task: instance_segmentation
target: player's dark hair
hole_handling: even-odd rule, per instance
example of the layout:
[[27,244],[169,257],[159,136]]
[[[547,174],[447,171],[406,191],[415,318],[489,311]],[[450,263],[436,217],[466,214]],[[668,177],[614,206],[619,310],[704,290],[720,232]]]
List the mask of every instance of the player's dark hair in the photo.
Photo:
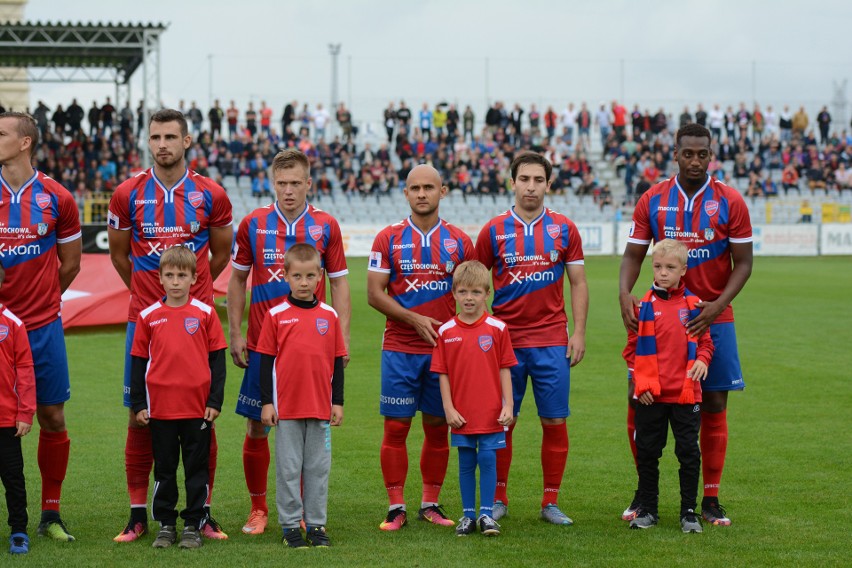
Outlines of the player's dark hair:
[[679,146],[682,138],[685,136],[700,138],[704,137],[708,139],[708,143],[712,141],[711,132],[706,128],[696,123],[689,123],[679,128],[676,134],[676,145]]
[[287,249],[284,256],[284,267],[285,271],[289,270],[291,263],[295,261],[302,262],[315,262],[321,270],[321,260],[320,255],[316,248],[306,243],[298,243]]
[[165,266],[169,266],[184,270],[189,270],[194,276],[196,273],[197,261],[195,253],[185,246],[174,246],[161,253],[159,264],[160,274]]
[[304,170],[307,178],[310,174],[310,165],[307,156],[298,149],[289,148],[280,152],[273,158],[272,165],[272,170],[273,174],[278,170],[294,168],[300,165]]
[[459,287],[464,287],[469,289],[476,288],[483,288],[487,294],[490,290],[490,275],[488,269],[480,262],[476,260],[472,260],[461,263],[455,270],[453,274],[452,289],[454,291]]
[[551,180],[552,170],[552,164],[543,155],[530,151],[525,151],[517,154],[513,160],[510,167],[511,177],[514,182],[520,165],[529,164],[541,165],[544,168],[547,181]]
[[21,137],[29,137],[31,141],[30,151],[30,155],[33,156],[39,143],[39,130],[35,119],[29,114],[21,112],[7,111],[0,114],[0,118],[12,118],[17,119],[17,134]]
[[185,138],[188,134],[188,125],[185,117],[180,111],[172,109],[162,109],[157,111],[150,116],[148,125],[150,130],[151,123],[155,122],[159,123],[178,122],[180,126],[181,136]]

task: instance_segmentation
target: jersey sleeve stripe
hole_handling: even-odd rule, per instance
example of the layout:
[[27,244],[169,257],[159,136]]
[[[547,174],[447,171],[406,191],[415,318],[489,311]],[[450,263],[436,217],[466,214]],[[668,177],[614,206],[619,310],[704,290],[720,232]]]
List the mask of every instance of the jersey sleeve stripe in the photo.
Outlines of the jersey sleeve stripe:
[[732,243],[748,243],[753,242],[753,238],[751,237],[741,238],[737,238],[729,237],[728,240]]
[[376,268],[372,267],[368,267],[368,271],[376,272],[386,274],[390,274],[391,270],[390,269]]
[[584,259],[579,259],[581,260],[579,260],[570,261],[564,264],[568,265],[584,265]]
[[57,238],[57,243],[62,244],[68,243],[78,239],[82,239],[82,232],[80,231],[72,235],[61,239]]
[[191,300],[191,305],[192,305],[200,309],[207,314],[210,314],[212,311],[212,307],[199,300],[195,298]]
[[17,326],[21,326],[23,324],[21,320],[15,316],[12,312],[7,309],[3,308],[2,315],[13,321]]
[[247,272],[251,270],[251,265],[243,265],[238,263],[234,261],[231,261],[231,266],[236,269],[242,271]]
[[628,238],[627,241],[629,243],[641,245],[647,245],[651,243],[650,239],[646,240],[633,238]]
[[335,272],[329,272],[328,274],[329,278],[339,278],[348,275],[349,272],[347,268],[343,270]]
[[285,301],[278,305],[270,309],[269,312],[271,315],[275,315],[284,311],[291,307],[289,303]]

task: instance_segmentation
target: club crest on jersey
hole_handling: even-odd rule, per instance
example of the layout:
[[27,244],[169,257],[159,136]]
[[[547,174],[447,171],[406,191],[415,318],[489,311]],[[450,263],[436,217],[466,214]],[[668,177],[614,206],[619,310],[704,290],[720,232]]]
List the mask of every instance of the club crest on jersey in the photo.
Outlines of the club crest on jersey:
[[318,318],[316,321],[316,328],[320,335],[324,335],[328,332],[329,328],[329,323],[327,319]]
[[550,258],[551,262],[557,262],[559,258],[559,251],[555,249],[550,251]]
[[5,325],[0,325],[0,342],[4,341],[7,337],[9,333],[9,327]]
[[704,228],[704,236],[705,240],[709,241],[713,240],[715,236],[715,232],[713,228]]
[[555,239],[559,237],[561,233],[561,229],[559,225],[555,224],[548,224],[546,227],[546,231],[551,238]]
[[193,336],[198,330],[200,325],[199,318],[185,318],[184,324],[186,332]]
[[452,273],[455,267],[455,262],[453,261],[448,261],[446,264],[446,272],[448,273]]
[[719,202],[715,200],[709,200],[704,203],[704,209],[706,214],[711,217],[715,215],[718,211],[719,207]]
[[38,223],[37,228],[37,233],[39,236],[43,236],[47,234],[48,230],[48,224],[46,223]]
[[451,239],[446,239],[442,242],[447,253],[452,254],[456,252],[458,247],[458,241]]
[[478,342],[480,349],[484,352],[488,352],[493,346],[493,337],[489,335],[484,335],[478,337]]
[[191,221],[190,224],[190,232],[194,234],[198,232],[200,229],[200,222],[198,221]]
[[188,200],[191,205],[196,208],[202,204],[203,200],[203,195],[201,192],[193,191],[188,193]]
[[321,238],[323,234],[323,230],[322,226],[318,225],[312,225],[308,227],[308,232],[310,236],[313,240],[317,241]]
[[678,313],[680,321],[685,327],[689,321],[689,310],[687,309],[680,309]]
[[36,196],[36,202],[39,208],[43,210],[50,206],[51,200],[49,195],[42,193]]

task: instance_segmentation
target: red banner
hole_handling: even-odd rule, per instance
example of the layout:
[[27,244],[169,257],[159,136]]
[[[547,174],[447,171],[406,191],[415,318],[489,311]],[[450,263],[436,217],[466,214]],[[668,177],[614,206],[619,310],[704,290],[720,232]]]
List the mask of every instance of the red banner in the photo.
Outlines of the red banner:
[[[69,289],[63,294],[62,315],[64,328],[127,323],[129,300],[129,291],[113,268],[109,255],[105,254],[82,254],[81,270]],[[225,297],[231,268],[229,263],[214,283],[214,293],[216,298]]]

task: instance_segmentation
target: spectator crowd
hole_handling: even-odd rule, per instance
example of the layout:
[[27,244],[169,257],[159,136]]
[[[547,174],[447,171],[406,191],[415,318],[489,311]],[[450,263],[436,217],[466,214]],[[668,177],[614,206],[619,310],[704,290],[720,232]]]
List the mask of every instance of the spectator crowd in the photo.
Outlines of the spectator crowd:
[[[852,129],[836,129],[825,106],[812,121],[803,106],[793,113],[787,105],[779,113],[771,106],[710,107],[683,108],[675,120],[663,107],[653,113],[634,104],[632,112],[616,100],[591,109],[585,102],[560,109],[493,102],[480,117],[470,106],[441,102],[412,109],[403,101],[389,103],[381,116],[383,131],[380,136],[364,137],[344,102],[330,113],[322,104],[288,102],[279,115],[264,101],[240,110],[233,100],[224,108],[217,99],[206,113],[194,103],[177,105],[187,118],[194,139],[187,156],[190,168],[223,181],[230,176],[238,188],[247,187],[259,200],[272,194],[269,167],[276,152],[293,145],[309,156],[315,178],[310,199],[330,198],[337,184],[346,197],[379,198],[401,188],[409,171],[420,162],[433,164],[450,187],[479,198],[496,197],[510,191],[508,165],[520,149],[543,153],[554,165],[552,192],[589,196],[603,208],[613,203],[612,189],[594,168],[600,157],[591,155],[593,137],[597,137],[604,154],[625,184],[627,205],[653,184],[674,174],[674,137],[678,126],[695,121],[712,131],[714,156],[709,169],[715,176],[739,188],[747,196],[775,196],[793,189],[839,190],[852,189]],[[95,101],[87,111],[75,99],[66,107],[50,108],[41,101],[32,112],[43,137],[35,155],[36,167],[71,190],[80,205],[91,195],[108,195],[118,183],[142,170],[140,136],[145,128],[142,103],[133,111],[128,103],[118,110],[108,96],[102,105]]]

